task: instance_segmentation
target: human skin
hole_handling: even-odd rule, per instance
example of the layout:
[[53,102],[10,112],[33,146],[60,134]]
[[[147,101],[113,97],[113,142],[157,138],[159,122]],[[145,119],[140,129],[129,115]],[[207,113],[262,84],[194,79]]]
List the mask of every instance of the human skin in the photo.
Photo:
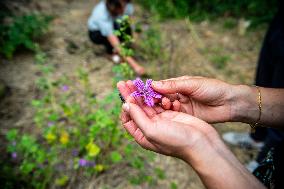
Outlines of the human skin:
[[150,150],[163,154],[177,157],[183,160],[193,167],[200,177],[205,186],[210,189],[219,189],[250,188],[261,189],[265,187],[252,175],[244,167],[227,148],[214,128],[204,121],[185,113],[167,110],[158,105],[151,107],[145,105],[142,99],[135,99],[129,95],[136,90],[131,81],[118,83],[118,88],[123,97],[126,99],[127,103],[123,105],[123,110],[121,116],[121,120],[124,127],[130,135],[132,135],[136,142],[144,148]]
[[[125,57],[123,57],[125,61],[129,64],[138,75],[143,75],[145,73],[145,69],[140,65],[137,62],[133,57],[129,56]],[[107,37],[108,40],[117,53],[121,55],[120,50],[120,42],[118,37],[114,35],[111,35]]]
[[[219,80],[199,77],[182,76],[184,77],[175,78],[151,83],[154,90],[165,96],[162,100],[162,107],[165,109],[170,109],[176,111],[180,111],[192,115],[210,123],[231,122],[255,123],[258,119],[259,115],[258,98],[258,91],[255,86],[239,85],[232,85]],[[269,125],[270,127],[279,128],[283,127],[284,123],[284,89],[272,89],[260,87],[262,99],[262,113],[259,123],[263,125]]]

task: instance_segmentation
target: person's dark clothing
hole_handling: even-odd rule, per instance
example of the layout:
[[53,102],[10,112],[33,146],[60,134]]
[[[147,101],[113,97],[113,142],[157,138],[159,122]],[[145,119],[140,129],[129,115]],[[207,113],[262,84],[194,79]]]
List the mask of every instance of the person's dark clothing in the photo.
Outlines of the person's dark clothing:
[[[284,27],[283,2],[279,0],[279,10],[270,25],[265,37],[259,58],[255,84],[258,86],[272,88],[284,88]],[[265,145],[262,149],[257,158],[257,162],[261,162],[265,157],[270,148],[275,148],[274,162],[275,160],[275,171],[274,175],[275,183],[275,188],[284,188],[284,179],[282,178],[284,174],[283,160],[284,140],[284,132],[277,130],[273,129],[261,128],[257,128],[255,133],[251,133],[252,138],[257,141],[264,141]]]
[[[89,31],[89,37],[93,43],[97,44],[104,45],[108,54],[112,54],[113,52],[113,48],[109,41],[108,41],[107,37],[103,36],[100,31]],[[132,31],[130,26],[126,28],[124,32],[128,35],[132,35]],[[120,30],[120,26],[117,22],[113,22],[115,31],[116,30]],[[122,37],[118,36],[118,37],[120,41],[124,41],[124,39]]]

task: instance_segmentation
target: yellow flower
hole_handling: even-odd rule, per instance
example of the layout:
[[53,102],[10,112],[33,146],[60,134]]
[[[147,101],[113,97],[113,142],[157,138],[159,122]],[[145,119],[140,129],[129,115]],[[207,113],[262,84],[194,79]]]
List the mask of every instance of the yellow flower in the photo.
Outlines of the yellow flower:
[[60,138],[60,142],[65,145],[66,144],[69,142],[69,135],[65,130],[63,133],[62,131]]
[[45,135],[46,140],[50,143],[56,140],[56,135],[50,132],[48,133],[47,133],[46,137]]
[[91,157],[93,157],[97,156],[100,152],[100,148],[95,144],[91,141],[92,142],[89,142],[86,146],[86,150],[88,151],[88,155]]
[[95,170],[99,172],[101,172],[105,169],[103,165],[101,164],[99,164],[95,166]]

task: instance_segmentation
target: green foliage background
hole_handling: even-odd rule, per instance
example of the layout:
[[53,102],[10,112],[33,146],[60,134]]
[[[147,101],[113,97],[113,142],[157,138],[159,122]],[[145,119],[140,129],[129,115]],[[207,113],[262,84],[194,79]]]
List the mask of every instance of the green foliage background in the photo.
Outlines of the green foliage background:
[[161,19],[176,18],[181,18],[189,16],[192,19],[198,21],[205,19],[213,19],[221,16],[227,16],[239,18],[242,17],[252,21],[252,27],[260,25],[269,21],[273,16],[277,10],[277,0],[219,0],[138,0],[138,2],[149,10],[153,13],[157,13]]
[[30,50],[34,51],[38,51],[38,44],[34,41],[43,35],[47,31],[49,24],[52,19],[52,17],[39,14],[27,14],[29,15],[17,16],[9,18],[11,21],[7,23],[1,23],[0,28],[0,53],[4,55],[7,58],[12,58],[14,53],[19,47],[23,47]]

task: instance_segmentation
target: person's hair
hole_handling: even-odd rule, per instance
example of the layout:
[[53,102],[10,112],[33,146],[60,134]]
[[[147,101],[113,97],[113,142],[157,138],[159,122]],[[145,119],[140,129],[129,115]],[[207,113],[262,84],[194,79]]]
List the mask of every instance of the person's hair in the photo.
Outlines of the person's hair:
[[118,16],[116,12],[116,10],[123,10],[124,8],[125,2],[126,4],[125,0],[107,0],[106,3],[107,8],[113,16]]

